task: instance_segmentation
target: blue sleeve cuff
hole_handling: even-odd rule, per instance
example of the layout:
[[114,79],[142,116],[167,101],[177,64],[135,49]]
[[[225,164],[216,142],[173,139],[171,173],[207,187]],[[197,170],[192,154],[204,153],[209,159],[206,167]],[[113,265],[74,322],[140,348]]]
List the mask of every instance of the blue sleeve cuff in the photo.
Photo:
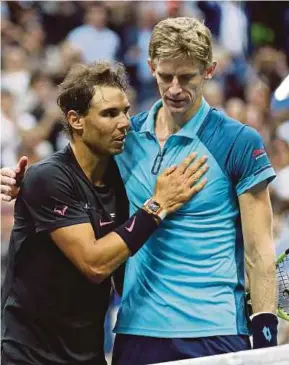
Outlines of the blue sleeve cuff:
[[276,174],[274,170],[271,166],[271,165],[267,167],[269,168],[264,167],[262,172],[258,173],[257,171],[257,175],[256,177],[256,172],[253,174],[247,177],[239,182],[236,188],[237,194],[239,196],[253,187],[266,180],[267,180],[268,184],[276,177]]

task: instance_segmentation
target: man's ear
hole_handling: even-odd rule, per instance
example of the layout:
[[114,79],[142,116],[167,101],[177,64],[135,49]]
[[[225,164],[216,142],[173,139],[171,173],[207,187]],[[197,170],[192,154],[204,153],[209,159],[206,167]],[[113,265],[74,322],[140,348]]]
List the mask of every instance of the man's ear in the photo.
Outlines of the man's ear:
[[214,61],[211,66],[208,67],[205,71],[205,79],[208,80],[212,78],[214,73],[217,66],[217,62],[215,61]]
[[149,58],[147,59],[148,65],[149,67],[153,77],[156,77],[155,66],[151,58]]
[[82,131],[83,129],[83,124],[84,118],[80,116],[79,115],[76,111],[72,110],[70,110],[67,114],[67,120],[70,125],[72,128],[72,129],[77,131],[78,132]]

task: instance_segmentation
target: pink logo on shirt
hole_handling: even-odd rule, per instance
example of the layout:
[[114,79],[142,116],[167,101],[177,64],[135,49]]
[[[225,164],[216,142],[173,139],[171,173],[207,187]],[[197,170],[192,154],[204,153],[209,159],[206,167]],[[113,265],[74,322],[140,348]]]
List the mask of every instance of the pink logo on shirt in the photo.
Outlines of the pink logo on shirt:
[[64,216],[68,208],[68,206],[63,206],[62,208],[60,207],[56,207],[54,208],[54,212],[60,214],[58,215]]

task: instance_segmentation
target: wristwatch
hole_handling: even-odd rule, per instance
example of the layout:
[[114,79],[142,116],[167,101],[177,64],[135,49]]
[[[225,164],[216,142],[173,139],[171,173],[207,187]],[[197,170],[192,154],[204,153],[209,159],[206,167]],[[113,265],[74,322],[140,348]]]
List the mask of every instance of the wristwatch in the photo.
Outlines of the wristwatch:
[[167,213],[165,209],[161,207],[161,205],[156,201],[151,198],[144,203],[144,207],[143,208],[149,213],[155,216],[159,219],[162,220],[166,218]]

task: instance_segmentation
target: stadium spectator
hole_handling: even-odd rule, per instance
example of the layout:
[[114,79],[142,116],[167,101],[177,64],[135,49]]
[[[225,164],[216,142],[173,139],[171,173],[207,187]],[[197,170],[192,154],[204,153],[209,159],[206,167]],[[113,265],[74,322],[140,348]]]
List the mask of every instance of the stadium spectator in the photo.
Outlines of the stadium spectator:
[[205,99],[211,106],[221,110],[224,108],[224,103],[225,99],[223,86],[220,82],[213,80],[208,80],[204,85],[203,90]]
[[12,93],[15,97],[15,106],[18,112],[19,111],[20,105],[27,91],[30,80],[30,75],[27,56],[23,48],[19,46],[8,46],[3,49],[3,61],[2,66],[1,85]]
[[241,99],[237,98],[231,98],[226,102],[225,106],[225,110],[228,116],[234,119],[238,120],[243,123],[246,123],[246,106],[245,102]]
[[5,165],[12,166],[16,165],[18,157],[18,147],[20,140],[20,135],[15,121],[14,110],[14,96],[9,91],[2,88],[1,91],[1,166]]
[[149,70],[147,63],[147,57],[150,37],[151,37],[152,30],[157,21],[157,12],[152,8],[146,9],[144,5],[142,11],[138,14],[136,27],[133,30],[131,37],[131,44],[124,56],[124,60],[126,64],[135,66],[138,83],[137,87],[138,95],[138,102],[141,110],[144,105],[151,104],[151,101],[156,99],[157,95],[157,91],[154,79]]
[[109,61],[113,61],[117,59],[117,54],[120,47],[120,41],[118,35],[106,26],[107,20],[107,9],[104,3],[98,2],[100,3],[92,3],[87,9],[85,15],[85,24],[74,29],[67,35],[67,41],[74,47],[81,52],[84,62],[92,62],[101,59],[105,59]]

